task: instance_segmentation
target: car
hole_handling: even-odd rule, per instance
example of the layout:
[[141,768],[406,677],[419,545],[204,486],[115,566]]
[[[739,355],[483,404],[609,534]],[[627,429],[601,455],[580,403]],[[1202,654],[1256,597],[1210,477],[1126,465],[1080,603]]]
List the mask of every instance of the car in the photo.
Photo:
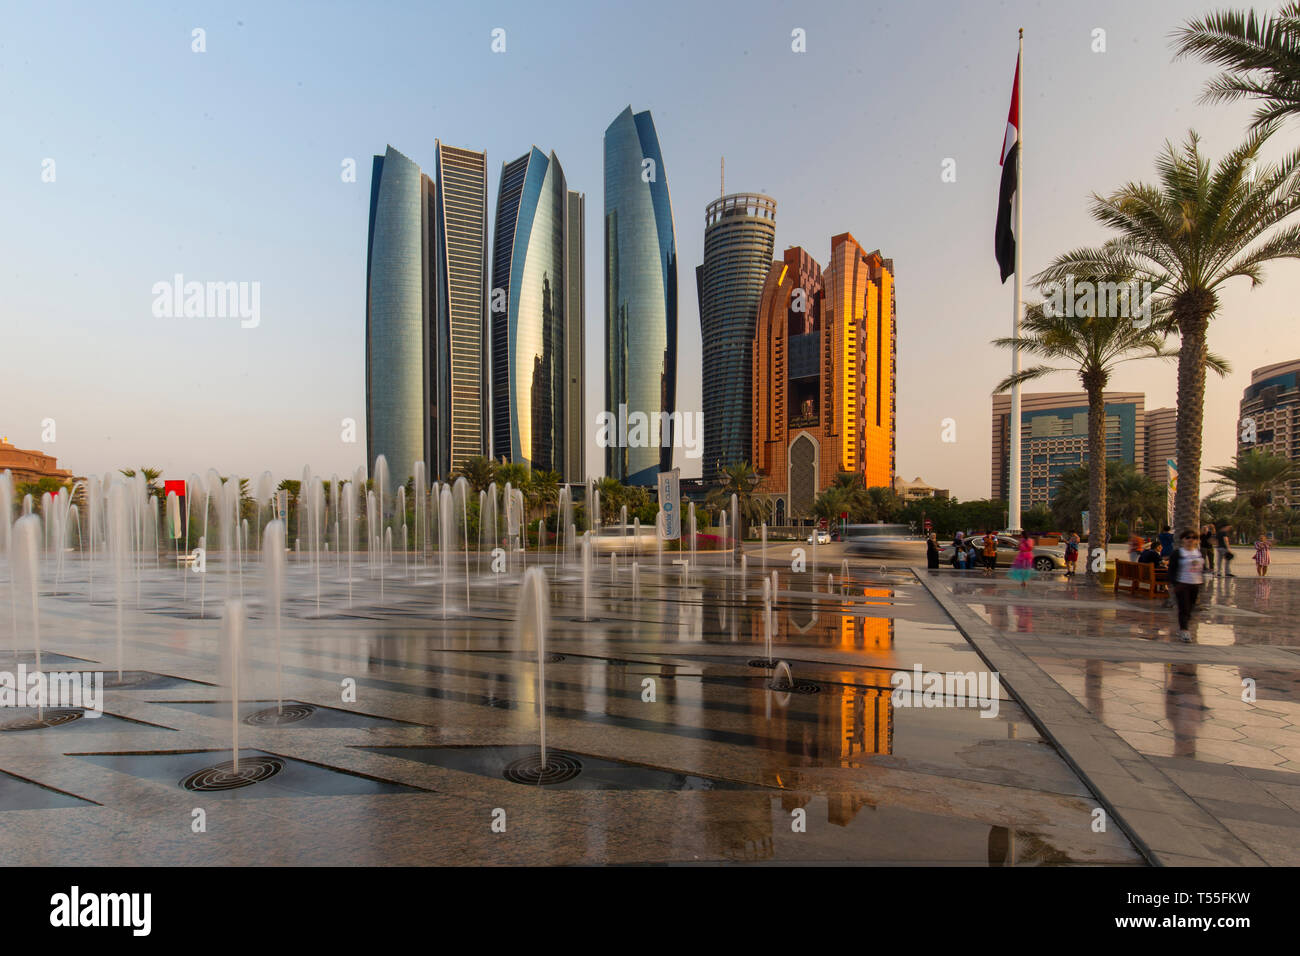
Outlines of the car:
[[831,543],[831,536],[830,532],[824,529],[819,529],[808,537],[807,542],[810,544],[814,543],[814,536],[816,540],[815,543],[820,545]]
[[[1035,570],[1049,572],[1065,568],[1064,548],[1040,545],[1034,545],[1033,552]],[[1019,550],[1019,539],[1008,535],[997,535],[997,561],[1000,568],[1010,567]],[[950,543],[945,547],[939,553],[940,563],[946,565],[951,564],[954,554],[954,546]],[[969,543],[973,543],[982,561],[984,535],[974,535],[963,540]]]

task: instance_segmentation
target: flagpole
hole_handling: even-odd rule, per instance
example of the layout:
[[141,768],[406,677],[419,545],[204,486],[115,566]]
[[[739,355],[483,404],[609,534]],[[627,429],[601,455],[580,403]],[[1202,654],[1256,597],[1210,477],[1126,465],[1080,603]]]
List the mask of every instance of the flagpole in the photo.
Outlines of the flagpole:
[[[1015,211],[1015,294],[1012,332],[1015,339],[1019,339],[1023,297],[1022,276],[1022,253],[1024,242],[1022,227],[1022,197],[1024,189],[1023,166],[1023,130],[1024,100],[1021,94],[1023,87],[1023,27],[1019,32],[1016,99],[1019,106],[1016,128],[1018,146],[1017,153],[1016,187],[1014,195]],[[1012,383],[1009,422],[1008,530],[1013,532],[1021,530],[1021,387],[1019,381]],[[1012,347],[1012,376],[1018,375],[1022,369],[1019,344]]]

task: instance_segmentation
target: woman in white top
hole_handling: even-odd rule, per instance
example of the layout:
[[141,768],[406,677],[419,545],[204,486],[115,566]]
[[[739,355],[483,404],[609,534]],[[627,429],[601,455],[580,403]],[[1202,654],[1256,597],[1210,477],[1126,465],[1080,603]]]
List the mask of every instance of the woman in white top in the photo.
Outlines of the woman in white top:
[[1180,547],[1173,552],[1170,559],[1167,579],[1174,594],[1178,617],[1179,638],[1185,642],[1192,640],[1188,628],[1192,609],[1196,602],[1200,586],[1203,582],[1204,562],[1197,534],[1191,530],[1184,530],[1180,536]]

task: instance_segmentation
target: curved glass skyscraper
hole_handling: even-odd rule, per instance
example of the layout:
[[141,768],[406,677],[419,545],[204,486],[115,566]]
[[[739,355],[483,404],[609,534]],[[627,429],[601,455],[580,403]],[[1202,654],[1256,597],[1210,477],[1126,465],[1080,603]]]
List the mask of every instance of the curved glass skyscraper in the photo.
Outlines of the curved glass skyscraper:
[[730,194],[710,202],[707,208],[703,264],[697,270],[702,346],[702,387],[704,422],[704,478],[712,478],[720,467],[752,459],[752,354],[758,308],[774,252],[776,201],[761,194]]
[[377,455],[385,454],[392,477],[400,482],[412,473],[415,460],[429,460],[427,421],[430,398],[426,366],[429,325],[428,281],[430,272],[429,209],[433,184],[413,161],[390,146],[384,155],[373,157],[367,265],[366,330],[367,468],[372,469]]
[[677,287],[677,260],[671,203],[661,151],[650,112],[633,113],[629,105],[610,125],[604,133],[605,318],[607,351],[606,392],[607,409],[622,421],[639,412],[651,421],[648,447],[627,447],[623,433],[607,449],[606,474],[629,484],[654,484],[658,471],[672,468],[673,416],[676,404]]
[[566,224],[568,193],[564,172],[553,151],[549,158],[534,146],[528,154],[503,165],[494,233],[492,310],[493,456],[542,470],[566,471],[566,442],[583,440],[581,435],[568,437],[565,417],[567,368],[566,341]]

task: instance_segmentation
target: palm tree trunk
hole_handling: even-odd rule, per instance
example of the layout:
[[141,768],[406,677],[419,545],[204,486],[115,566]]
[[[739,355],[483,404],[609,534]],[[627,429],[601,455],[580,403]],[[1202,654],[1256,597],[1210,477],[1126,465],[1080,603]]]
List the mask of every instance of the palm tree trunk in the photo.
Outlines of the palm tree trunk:
[[1201,467],[1208,321],[1216,303],[1212,293],[1202,290],[1194,290],[1180,295],[1173,308],[1181,337],[1179,350],[1176,437],[1178,480],[1175,498],[1175,532],[1199,528],[1200,506],[1199,491]]
[[1089,530],[1085,562],[1087,583],[1096,584],[1098,577],[1093,568],[1093,552],[1098,545],[1105,552],[1109,538],[1106,512],[1107,492],[1104,390],[1107,383],[1107,375],[1102,372],[1089,372],[1081,374],[1088,399],[1089,461]]

